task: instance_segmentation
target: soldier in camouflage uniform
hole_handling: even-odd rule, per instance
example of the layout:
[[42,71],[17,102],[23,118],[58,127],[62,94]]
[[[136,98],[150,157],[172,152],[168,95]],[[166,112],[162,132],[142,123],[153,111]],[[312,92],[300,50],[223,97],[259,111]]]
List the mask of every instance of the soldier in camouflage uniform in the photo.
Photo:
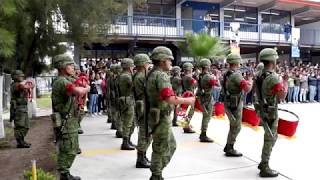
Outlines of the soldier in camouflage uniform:
[[163,180],[162,171],[167,165],[171,159],[175,151],[176,147],[176,143],[171,127],[173,105],[184,104],[194,104],[195,99],[194,97],[186,98],[181,98],[176,96],[173,90],[170,82],[170,78],[167,73],[169,71],[173,57],[171,50],[166,47],[160,46],[155,48],[152,52],[151,58],[153,62],[154,66],[152,70],[148,73],[146,84],[146,92],[147,94],[146,103],[148,118],[148,122],[149,132],[153,138],[152,149],[153,149],[150,169],[152,173],[150,180]]
[[217,85],[217,81],[216,80],[209,72],[211,65],[211,61],[208,59],[201,59],[199,64],[202,69],[202,73],[199,76],[199,84],[198,82],[199,88],[197,94],[199,98],[201,105],[203,109],[203,116],[202,121],[200,138],[200,142],[206,142],[211,143],[214,141],[208,137],[206,133],[208,126],[208,124],[211,118],[213,110],[213,99],[212,95],[213,87]]
[[[182,85],[181,70],[179,66],[174,66],[171,71],[172,72],[171,81],[172,87],[177,96],[181,96],[182,92]],[[179,108],[179,106],[175,106],[174,112],[174,116],[172,124],[174,126],[178,126],[177,121],[177,108]]]
[[[110,82],[109,82],[111,78],[113,75],[113,74],[111,70],[106,68],[106,93],[105,97],[106,107],[107,117],[108,115],[107,123],[111,123],[113,122],[112,119],[111,107],[110,100],[109,91],[110,93],[110,88],[109,86]],[[115,128],[115,125],[113,125],[114,127],[111,127],[111,129]],[[110,125],[112,126],[112,124]]]
[[[195,90],[197,86],[197,81],[192,76],[193,65],[190,63],[188,62],[183,64],[184,75],[182,78],[182,84],[183,92],[189,91],[193,93],[194,93]],[[196,132],[192,130],[190,123],[192,118],[194,114],[194,105],[192,105],[190,110],[185,120],[187,121],[184,124],[184,128],[183,126],[184,133],[194,133]]]
[[[85,113],[84,109],[79,107],[78,109],[79,113],[78,111],[79,115],[79,128],[78,132],[79,134],[83,134],[84,133],[81,127],[81,122],[83,119],[85,115]],[[74,78],[74,80],[78,79],[81,73],[80,68],[81,67],[77,64],[74,64],[74,68],[75,72],[74,76],[71,78]],[[80,150],[79,152],[81,152]]]
[[120,64],[116,64],[114,68],[114,88],[115,99],[114,118],[116,125],[116,129],[117,129],[116,133],[116,137],[119,138],[123,138],[123,124],[121,120],[121,109],[119,100],[120,96],[120,93],[119,78],[122,71],[121,65]]
[[112,124],[111,125],[111,129],[117,130],[116,129],[116,120],[118,117],[117,111],[116,108],[117,108],[116,101],[116,97],[115,90],[116,92],[115,79],[115,69],[116,65],[112,64],[111,64],[110,68],[111,74],[108,78],[106,88],[107,86],[106,95],[108,107],[108,111],[110,111],[110,113],[108,116],[108,122],[110,118]]
[[76,87],[70,79],[70,76],[74,74],[74,64],[73,60],[69,57],[65,55],[59,55],[54,58],[54,66],[59,70],[59,75],[53,83],[52,88],[52,100],[53,110],[52,119],[54,123],[55,131],[57,134],[57,144],[58,148],[57,167],[60,174],[60,180],[80,180],[80,177],[72,176],[69,171],[70,166],[71,167],[76,155],[79,146],[78,141],[78,131],[79,125],[77,116],[76,107],[74,101],[74,96],[83,96],[87,94],[90,88],[88,85],[86,88],[80,87]]
[[10,105],[11,103],[10,112],[10,122],[14,121],[14,135],[16,139],[17,143],[17,148],[30,148],[31,144],[27,143],[25,140],[25,136],[27,135],[30,125],[30,121],[28,117],[28,103],[27,90],[32,88],[34,87],[30,84],[26,83],[24,79],[24,73],[20,70],[16,70],[13,74],[13,82],[11,85],[11,98]]
[[121,66],[123,70],[118,80],[119,86],[119,93],[120,97],[119,99],[120,111],[122,126],[122,135],[123,141],[121,146],[121,150],[134,150],[135,148],[131,142],[131,136],[134,130],[135,124],[134,120],[135,110],[134,111],[135,104],[133,88],[132,73],[133,73],[134,63],[132,59],[128,58],[124,58],[121,62]]
[[146,74],[148,73],[149,62],[150,64],[151,62],[148,55],[144,54],[137,54],[134,58],[134,63],[136,67],[137,71],[134,75],[133,77],[134,91],[136,106],[136,117],[138,125],[139,130],[138,133],[138,140],[137,151],[138,149],[137,155],[136,168],[149,168],[150,166],[150,162],[147,158],[146,156],[146,152],[151,142],[151,137],[146,137],[146,130],[144,105],[145,97],[144,91],[146,78]]
[[239,70],[240,69],[241,57],[239,54],[232,53],[227,56],[227,63],[229,64],[229,68],[227,72],[223,76],[223,85],[222,90],[224,95],[224,99],[225,111],[228,117],[230,125],[227,141],[227,143],[224,149],[225,155],[228,157],[239,157],[243,155],[234,149],[234,145],[237,137],[241,129],[242,116],[243,106],[243,102],[244,98],[243,94],[251,91],[252,85],[252,79],[246,81]]
[[285,97],[285,91],[279,77],[275,72],[276,66],[276,61],[278,57],[276,50],[270,48],[266,48],[260,52],[259,57],[260,61],[264,64],[264,69],[259,73],[255,82],[256,93],[258,104],[255,105],[260,111],[259,115],[263,123],[264,131],[265,131],[264,138],[264,143],[261,157],[261,161],[258,167],[260,170],[260,177],[274,177],[278,176],[278,172],[272,170],[269,166],[269,161],[272,149],[277,139],[278,115],[278,99]]

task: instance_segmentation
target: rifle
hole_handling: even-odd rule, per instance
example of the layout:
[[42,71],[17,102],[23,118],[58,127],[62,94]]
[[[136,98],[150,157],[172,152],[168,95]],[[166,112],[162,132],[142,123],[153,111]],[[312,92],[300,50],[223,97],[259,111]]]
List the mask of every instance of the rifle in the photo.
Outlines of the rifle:
[[10,122],[13,122],[15,120],[16,114],[16,107],[17,109],[15,100],[11,100],[10,107]]
[[[200,96],[203,96],[203,89],[201,83],[203,74],[200,74],[199,77],[199,82],[198,83]],[[199,97],[200,103],[199,103],[201,108],[202,108],[205,113],[208,114],[208,112],[206,108],[202,104],[203,101],[201,99],[203,98]]]
[[70,105],[68,109],[67,113],[59,113],[61,114],[61,118],[62,122],[61,128],[56,129],[59,131],[55,132],[58,134],[56,134],[56,138],[57,140],[61,138],[62,137],[63,131],[68,120],[71,116],[71,112],[70,112],[72,108],[72,107],[74,104],[74,98],[73,96],[69,97]]

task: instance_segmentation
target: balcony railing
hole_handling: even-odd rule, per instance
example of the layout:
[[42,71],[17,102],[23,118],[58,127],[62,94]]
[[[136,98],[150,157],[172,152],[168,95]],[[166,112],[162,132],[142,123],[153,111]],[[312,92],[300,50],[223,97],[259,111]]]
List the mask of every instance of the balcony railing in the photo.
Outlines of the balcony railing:
[[[215,22],[191,19],[181,19],[143,16],[135,16],[131,17],[125,16],[114,17],[110,26],[106,27],[104,25],[95,27],[103,34],[126,36],[153,37],[164,37],[183,38],[188,33],[208,32],[211,36],[221,36],[223,39],[228,40],[236,38],[234,33],[231,29],[230,23],[224,22]],[[291,36],[284,32],[284,26],[280,24],[250,24],[240,23],[240,29],[238,33],[238,38],[242,41],[262,42],[283,43],[291,44]],[[301,29],[301,39],[300,44],[313,45],[320,45],[320,31],[314,30],[306,30]],[[63,29],[63,33],[67,31],[65,27],[60,25]],[[225,27],[222,29],[219,27]]]

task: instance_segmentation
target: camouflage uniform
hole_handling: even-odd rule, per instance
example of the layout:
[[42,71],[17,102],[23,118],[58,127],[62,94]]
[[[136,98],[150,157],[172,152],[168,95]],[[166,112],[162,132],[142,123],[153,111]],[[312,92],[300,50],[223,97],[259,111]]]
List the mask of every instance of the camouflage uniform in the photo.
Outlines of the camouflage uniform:
[[[110,100],[110,96],[108,95],[110,95],[109,91],[110,93],[110,88],[109,86],[111,78],[113,75],[113,71],[112,73],[111,69],[106,69],[106,96],[105,94],[106,109],[108,118],[107,123],[111,123],[113,122],[112,119],[111,107]],[[114,127],[112,128],[115,128],[115,124]]]
[[[139,128],[138,135],[138,143],[137,148],[138,152],[137,157],[136,168],[148,168],[150,167],[150,163],[146,156],[146,152],[151,143],[151,137],[146,137],[145,111],[144,108],[145,96],[144,92],[146,77],[147,69],[144,69],[144,71],[137,71],[134,75],[133,77],[134,91],[136,106],[136,115],[137,123]],[[136,67],[144,67],[145,65],[146,64],[151,62],[147,54],[137,54],[134,58],[134,63]]]
[[267,70],[265,66],[261,73],[259,73],[255,82],[258,104],[255,105],[260,111],[259,115],[263,123],[264,131],[265,131],[264,138],[264,143],[261,157],[261,161],[258,167],[260,170],[260,177],[277,177],[279,173],[269,168],[269,161],[272,149],[277,139],[278,115],[278,103],[277,94],[283,91],[283,88],[279,78],[274,71],[278,57],[276,50],[270,48],[266,48],[261,51],[259,55],[260,61],[266,63],[271,63],[275,66],[273,70]]
[[152,173],[151,180],[162,180],[162,171],[167,165],[170,161],[176,149],[176,143],[171,127],[172,123],[171,122],[171,115],[173,108],[173,106],[167,103],[165,100],[167,98],[175,95],[170,82],[170,78],[167,73],[162,70],[157,66],[157,62],[161,61],[165,61],[167,59],[173,59],[171,50],[165,47],[160,46],[154,49],[152,53],[151,58],[155,63],[154,67],[148,75],[146,85],[147,97],[146,99],[151,106],[147,109],[148,119],[148,123],[149,131],[153,138],[152,149],[153,149],[150,169]]
[[[207,127],[208,129],[208,124],[211,118],[213,110],[213,99],[212,94],[213,88],[217,83],[213,76],[212,76],[207,72],[203,71],[199,76],[199,84],[198,95],[200,102],[201,105],[203,109],[203,116],[202,121],[200,138],[200,142],[208,142],[210,143],[214,141],[206,135]],[[199,64],[203,69],[205,68],[209,69],[211,65],[211,61],[208,59],[201,59],[200,64]]]
[[113,82],[114,80],[114,90],[113,92],[115,96],[114,117],[113,115],[115,122],[117,131],[116,132],[116,136],[117,138],[121,138],[124,136],[122,135],[123,129],[123,124],[121,120],[121,109],[119,100],[120,96],[119,81],[120,74],[122,70],[121,65],[117,64],[115,66],[115,72]]
[[14,82],[11,85],[11,98],[10,105],[11,103],[10,112],[10,121],[14,121],[14,135],[16,139],[17,143],[17,148],[28,148],[32,145],[26,142],[25,141],[25,136],[27,135],[30,125],[30,121],[28,115],[28,101],[26,89],[21,85],[22,81],[20,81],[18,77],[24,77],[24,75],[22,71],[18,70],[16,70],[13,75]]
[[106,91],[106,95],[108,107],[108,112],[110,112],[110,114],[108,114],[108,122],[110,118],[112,124],[111,125],[111,129],[117,130],[116,129],[116,119],[119,118],[118,115],[116,108],[117,108],[116,99],[116,94],[115,77],[115,69],[116,65],[112,64],[110,67],[111,74],[108,78],[106,87],[107,87]]
[[[181,71],[180,67],[179,66],[175,66],[172,68],[172,72],[171,81],[170,79],[172,86],[172,87],[175,92],[177,96],[181,96],[182,92],[182,79],[180,75]],[[177,123],[177,108],[181,107],[179,106],[175,106],[174,112],[173,125],[174,126],[178,126]]]
[[[83,134],[84,133],[81,127],[81,122],[83,119],[85,115],[85,112],[83,108],[78,107],[77,110],[78,108],[78,114],[79,124],[79,128],[78,132],[79,134]],[[80,69],[79,65],[75,64],[74,66],[74,70],[77,71],[81,70]],[[76,75],[72,76],[73,81],[77,80],[79,77],[75,74]],[[79,150],[78,154],[80,152]]]
[[120,97],[119,99],[120,111],[122,126],[122,132],[123,142],[121,146],[122,151],[123,150],[133,150],[135,149],[130,141],[131,136],[134,130],[135,125],[134,120],[134,113],[135,115],[134,107],[135,101],[134,103],[133,83],[132,79],[132,75],[129,68],[134,67],[134,64],[132,59],[128,58],[124,58],[121,62],[121,67],[123,68],[123,72],[121,74],[118,79],[119,87],[119,93]]
[[[66,76],[59,75],[53,83],[52,88],[53,121],[57,121],[61,121],[61,124],[56,126],[55,132],[59,133],[57,141],[58,150],[57,165],[58,170],[60,174],[60,180],[68,180],[70,179],[75,180],[81,179],[78,177],[74,177],[70,174],[69,169],[72,165],[77,153],[79,147],[78,136],[79,121],[77,116],[77,112],[72,93],[74,86],[72,81],[70,77]],[[65,55],[59,55],[54,58],[55,64],[55,68],[60,69],[64,68],[70,64],[74,64],[73,60],[69,57]]]
[[[197,86],[197,81],[192,76],[192,72],[193,66],[192,64],[187,62],[183,64],[183,69],[185,74],[184,75],[182,78],[182,84],[183,92],[189,91],[193,93],[194,93],[195,90]],[[191,128],[190,123],[192,118],[194,114],[194,105],[191,105],[191,108],[187,116],[186,121],[184,125],[183,129],[185,133],[194,133],[194,132]],[[186,72],[187,72],[191,73],[187,75]]]
[[[247,81],[243,77],[239,70],[229,68],[229,69],[223,76],[223,86],[222,90],[224,95],[224,100],[225,110],[229,120],[230,126],[226,145],[224,151],[228,157],[239,157],[243,155],[234,149],[234,145],[237,137],[241,129],[242,116],[243,106],[243,90],[247,85]],[[230,65],[240,65],[241,61],[241,56],[237,54],[232,53],[227,56],[227,63]]]

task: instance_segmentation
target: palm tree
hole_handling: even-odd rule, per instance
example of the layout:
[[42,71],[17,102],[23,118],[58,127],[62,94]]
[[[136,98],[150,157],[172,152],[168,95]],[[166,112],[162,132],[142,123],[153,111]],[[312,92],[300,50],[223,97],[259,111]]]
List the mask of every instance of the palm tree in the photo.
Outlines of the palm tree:
[[209,35],[206,33],[202,33],[198,34],[187,34],[186,37],[186,42],[180,44],[179,47],[188,55],[193,57],[195,61],[195,65],[199,63],[200,59],[205,58],[212,59],[210,60],[214,62],[226,56],[230,51],[230,49],[222,43],[219,37],[213,37]]

